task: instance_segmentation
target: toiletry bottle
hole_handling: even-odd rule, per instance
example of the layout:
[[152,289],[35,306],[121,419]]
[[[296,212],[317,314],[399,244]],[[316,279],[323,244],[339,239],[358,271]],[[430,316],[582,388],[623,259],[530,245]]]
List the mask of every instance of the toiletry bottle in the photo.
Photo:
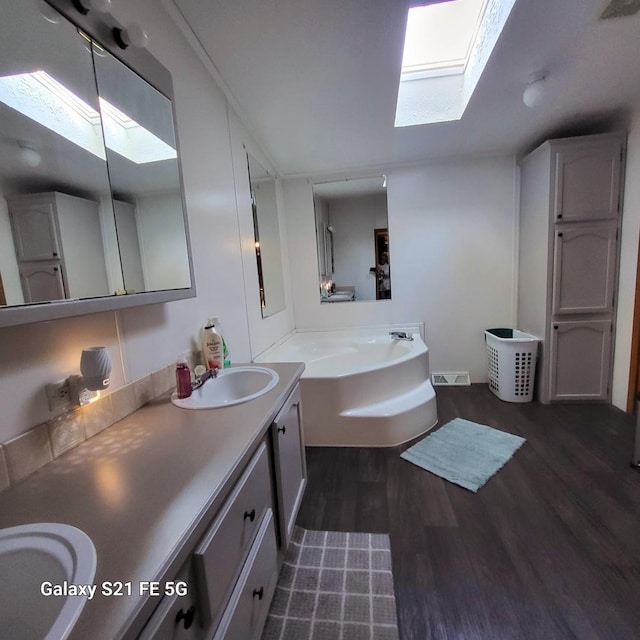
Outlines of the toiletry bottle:
[[231,367],[231,363],[229,350],[226,341],[224,337],[222,328],[219,319],[218,319],[216,326],[217,330],[219,334],[222,338],[223,354],[223,367],[227,368]]
[[190,397],[192,392],[190,371],[185,353],[178,358],[176,366],[176,386],[178,398],[182,399]]
[[217,317],[211,317],[208,321],[203,330],[202,341],[202,349],[205,363],[208,369],[222,369],[224,365],[224,342],[218,328],[219,321]]

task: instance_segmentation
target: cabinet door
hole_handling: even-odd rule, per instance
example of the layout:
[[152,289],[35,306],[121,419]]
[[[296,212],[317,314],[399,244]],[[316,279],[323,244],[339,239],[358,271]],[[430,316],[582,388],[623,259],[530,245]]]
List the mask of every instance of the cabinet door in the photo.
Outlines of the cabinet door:
[[622,158],[622,149],[620,140],[615,138],[591,142],[582,146],[571,145],[557,150],[555,156],[556,166],[554,216],[557,221],[591,220],[617,218],[619,210],[621,164]]
[[553,297],[552,314],[574,313],[590,313],[611,312],[613,308],[613,299],[617,258],[617,223],[583,225],[557,226],[554,246]]
[[199,621],[200,613],[198,609],[197,593],[192,574],[189,560],[182,568],[174,581],[162,582],[162,591],[171,589],[172,592],[164,596],[139,636],[137,640],[198,640],[204,636]]
[[551,332],[550,359],[550,400],[584,400],[607,399],[609,394],[609,385],[611,358],[611,339],[612,325],[611,321],[555,322]]
[[17,257],[21,260],[49,260],[61,257],[57,235],[52,199],[40,199],[14,206],[10,205],[13,230]]
[[34,262],[20,264],[20,277],[24,295],[25,303],[43,302],[47,301],[65,299],[65,292],[62,274],[62,270],[59,262]]
[[266,445],[261,444],[258,450],[216,518],[194,553],[194,566],[197,580],[202,598],[202,619],[205,624],[217,623],[250,547],[259,528],[263,515],[272,505],[269,465]]
[[243,569],[219,627],[214,636],[214,640],[259,640],[266,621],[278,576],[278,556],[272,512],[270,508],[263,518],[258,535]]
[[302,418],[300,398],[300,389],[299,383],[291,394],[273,423],[272,428],[279,523],[281,545],[287,548],[306,484],[306,467],[302,433]]

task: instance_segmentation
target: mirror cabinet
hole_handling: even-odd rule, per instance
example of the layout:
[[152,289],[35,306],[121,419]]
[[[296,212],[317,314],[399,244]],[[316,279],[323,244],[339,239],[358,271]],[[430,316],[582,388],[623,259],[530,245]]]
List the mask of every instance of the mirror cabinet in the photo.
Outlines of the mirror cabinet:
[[93,11],[82,13],[83,3],[70,0],[41,0],[5,4],[0,32],[0,285],[0,327],[195,296],[174,118],[171,76],[144,48],[127,45],[122,36],[124,29],[111,16]]

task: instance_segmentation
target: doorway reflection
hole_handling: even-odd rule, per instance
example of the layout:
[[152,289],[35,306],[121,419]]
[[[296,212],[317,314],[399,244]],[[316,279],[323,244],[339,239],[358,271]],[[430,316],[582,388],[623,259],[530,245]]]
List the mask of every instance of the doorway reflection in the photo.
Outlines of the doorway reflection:
[[386,188],[384,176],[369,178],[350,179],[334,182],[317,183],[313,185],[320,294],[322,303],[386,300],[391,298],[391,279]]

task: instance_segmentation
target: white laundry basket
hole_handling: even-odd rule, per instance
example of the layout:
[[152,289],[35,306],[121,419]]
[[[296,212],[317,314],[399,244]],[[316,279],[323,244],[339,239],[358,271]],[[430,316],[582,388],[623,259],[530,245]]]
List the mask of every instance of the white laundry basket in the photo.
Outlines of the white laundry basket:
[[522,403],[531,402],[533,395],[535,371],[539,339],[532,335],[513,329],[496,328],[486,330],[485,334],[488,362],[489,386],[492,392],[503,401]]

